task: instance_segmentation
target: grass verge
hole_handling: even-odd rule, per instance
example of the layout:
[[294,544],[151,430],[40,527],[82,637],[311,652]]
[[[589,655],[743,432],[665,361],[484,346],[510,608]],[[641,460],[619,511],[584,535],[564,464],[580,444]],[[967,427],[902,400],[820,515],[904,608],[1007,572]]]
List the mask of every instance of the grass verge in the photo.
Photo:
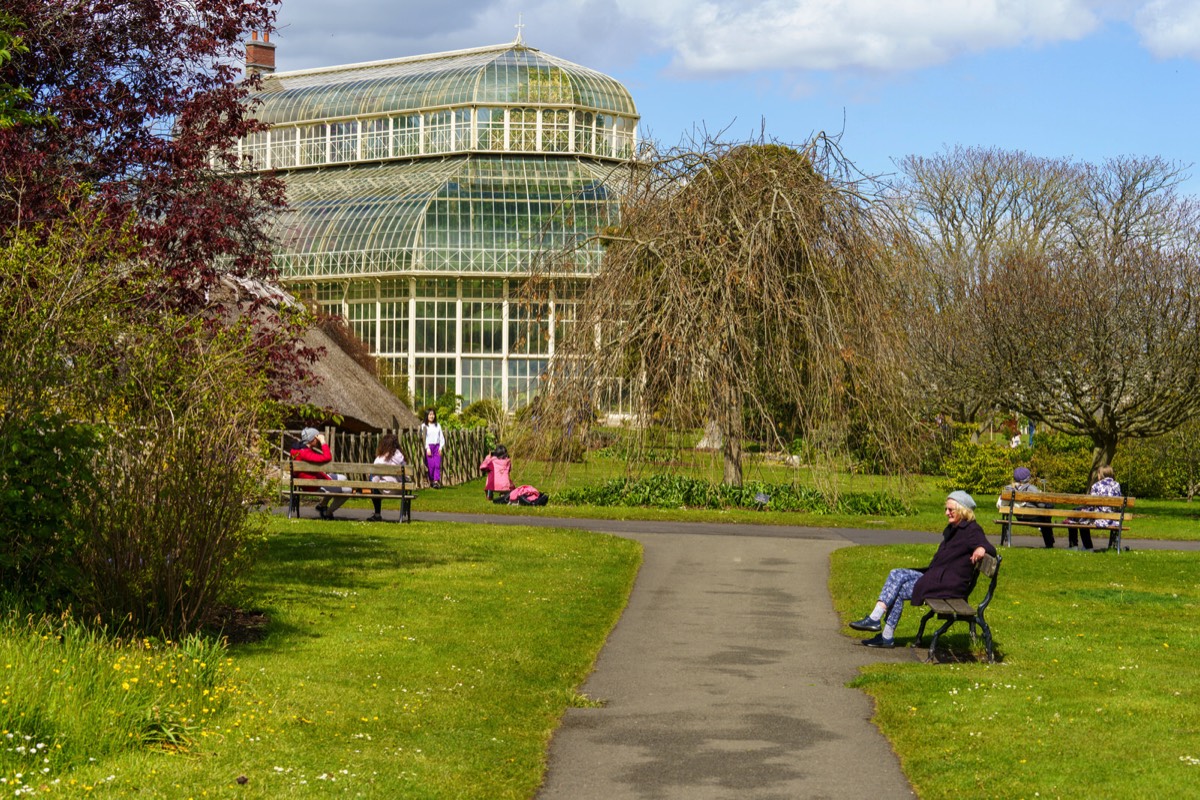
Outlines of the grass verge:
[[[513,507],[493,504],[483,497],[483,479],[438,490],[422,489],[414,506],[416,511],[545,516],[551,517],[729,523],[888,530],[897,529],[940,533],[945,526],[944,505],[946,493],[940,486],[941,477],[911,476],[904,480],[874,476],[839,474],[821,481],[834,483],[840,491],[870,492],[891,491],[904,498],[917,513],[903,516],[784,512],[731,509],[726,510],[672,509],[560,505],[553,498],[565,487],[601,482],[623,475],[624,464],[613,459],[595,458],[584,464],[550,465],[538,462],[518,462],[513,476],[521,483],[530,483],[550,494],[550,504],[545,508]],[[1137,539],[1200,541],[1200,502],[1137,499],[1137,513],[1131,529],[1123,536],[1126,543],[1136,545]],[[804,486],[818,485],[809,469],[755,461],[747,470],[747,479],[775,482],[797,481]],[[979,495],[980,521],[989,535],[998,542],[1000,527],[993,523],[995,497]],[[683,473],[720,481],[719,465],[698,462]],[[1093,538],[1098,547],[1107,545],[1107,533],[1096,533]],[[1056,529],[1059,546],[1066,546],[1066,529]],[[1018,530],[1017,535],[1039,536],[1035,528]],[[367,501],[350,501],[365,506]]]
[[[42,796],[291,798],[331,794],[362,797],[529,798],[540,784],[548,740],[566,707],[593,702],[577,692],[626,600],[640,561],[640,546],[627,540],[575,531],[428,523],[399,525],[278,519],[253,579],[253,590],[272,620],[265,641],[229,648],[226,670],[236,685],[183,746],[105,747],[88,739],[106,736],[108,708],[84,703],[75,706],[76,733],[43,736],[50,749],[66,740],[83,747],[78,758],[53,764],[51,772],[31,776],[26,768],[4,766],[6,779],[22,771],[22,782]],[[83,691],[68,675],[42,670],[42,677],[64,699]]]
[[[876,699],[876,720],[899,754],[904,770],[923,800],[969,797],[1044,798],[1105,797],[1113,800],[1179,795],[1181,788],[1200,782],[1200,676],[1194,666],[1200,635],[1200,553],[1135,551],[1119,555],[1014,548],[1005,551],[997,595],[987,613],[1001,658],[1000,663],[879,663],[866,668],[855,684]],[[869,611],[888,568],[926,565],[933,549],[926,546],[850,547],[833,554],[831,588],[837,610],[846,622]],[[972,652],[966,626],[959,623],[941,641],[961,653],[983,654],[981,642]],[[907,608],[898,631],[898,644],[908,644],[915,635],[921,612]]]

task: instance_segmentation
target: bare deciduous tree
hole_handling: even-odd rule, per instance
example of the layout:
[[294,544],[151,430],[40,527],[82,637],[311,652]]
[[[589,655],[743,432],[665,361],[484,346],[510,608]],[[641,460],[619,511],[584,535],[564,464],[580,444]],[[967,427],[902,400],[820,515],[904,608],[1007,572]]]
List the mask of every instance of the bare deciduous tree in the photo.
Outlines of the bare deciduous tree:
[[1093,472],[1112,461],[1120,438],[1157,436],[1169,432],[1200,413],[1200,213],[1194,201],[1177,196],[1178,168],[1157,159],[1119,159],[1088,169],[1084,211],[1072,221],[1072,241],[1039,254],[1009,256],[998,261],[989,279],[980,284],[973,308],[986,353],[980,364],[993,377],[996,396],[1003,399],[1004,405],[1062,432],[1088,436],[1094,443]]
[[604,233],[604,266],[586,291],[570,341],[560,344],[538,407],[560,444],[581,431],[580,424],[621,379],[639,431],[654,420],[676,431],[714,425],[720,435],[726,483],[741,484],[743,447],[749,433],[771,435],[782,422],[800,431],[847,430],[852,417],[885,442],[906,427],[884,423],[887,414],[903,408],[893,400],[904,373],[892,332],[898,325],[898,309],[889,299],[887,236],[851,178],[852,170],[832,141],[820,136],[801,149],[765,142],[726,144],[711,140],[661,154],[633,169],[620,223]]
[[[1091,437],[1095,448],[1093,471],[1111,462],[1120,438],[1161,435],[1200,413],[1200,263],[1200,213],[1195,202],[1176,194],[1182,168],[1158,158],[1121,157],[1099,164],[1080,164],[993,151],[957,150],[937,160],[907,159],[900,208],[913,227],[915,273],[911,337],[930,384],[940,396],[969,401],[976,408],[997,406],[1023,414],[1058,431]],[[970,409],[944,402],[943,406],[968,415]]]
[[953,311],[969,301],[1000,253],[1037,252],[1069,238],[1069,221],[1077,216],[1083,188],[1079,166],[1065,160],[1035,157],[1024,153],[997,149],[957,147],[932,157],[909,156],[900,163],[902,178],[889,197],[889,207],[902,216],[910,230],[913,250],[906,256],[916,270],[909,284],[915,302],[909,316],[913,361],[921,371],[932,404],[963,422],[976,422],[997,404],[993,383],[978,371],[982,345],[974,329]]

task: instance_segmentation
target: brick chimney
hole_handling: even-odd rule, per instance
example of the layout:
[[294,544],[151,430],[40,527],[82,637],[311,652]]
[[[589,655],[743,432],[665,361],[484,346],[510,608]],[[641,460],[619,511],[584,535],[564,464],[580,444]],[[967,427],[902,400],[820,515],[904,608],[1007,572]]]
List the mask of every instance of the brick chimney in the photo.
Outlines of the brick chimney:
[[246,73],[262,73],[269,74],[275,72],[275,44],[270,42],[268,33],[264,33],[260,42],[258,31],[252,31],[251,40],[246,43]]

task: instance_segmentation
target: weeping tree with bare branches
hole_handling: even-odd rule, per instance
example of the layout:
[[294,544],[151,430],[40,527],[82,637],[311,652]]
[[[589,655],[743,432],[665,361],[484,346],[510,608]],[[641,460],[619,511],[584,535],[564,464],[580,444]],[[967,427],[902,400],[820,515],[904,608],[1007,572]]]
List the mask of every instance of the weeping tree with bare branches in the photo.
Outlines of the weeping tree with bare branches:
[[543,440],[559,453],[568,452],[595,409],[609,404],[615,391],[624,392],[620,403],[631,410],[639,444],[652,423],[673,430],[715,429],[719,436],[726,484],[741,484],[743,450],[749,436],[775,438],[783,427],[833,446],[845,445],[852,429],[887,448],[905,428],[889,418],[903,409],[901,351],[893,337],[898,321],[890,298],[889,237],[851,177],[856,174],[831,140],[820,136],[801,148],[766,142],[726,143],[710,140],[660,154],[633,167],[619,223],[603,232],[604,262],[580,304],[570,340],[560,343],[537,409]]

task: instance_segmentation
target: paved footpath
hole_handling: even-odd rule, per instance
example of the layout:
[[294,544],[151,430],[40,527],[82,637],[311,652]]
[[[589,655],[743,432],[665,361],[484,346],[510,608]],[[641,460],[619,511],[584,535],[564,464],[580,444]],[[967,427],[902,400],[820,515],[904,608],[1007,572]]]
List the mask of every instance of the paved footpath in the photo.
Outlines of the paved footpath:
[[[923,657],[924,651],[901,647],[891,651],[867,649],[843,634],[827,589],[829,553],[848,545],[914,542],[936,544],[938,535],[918,532],[640,521],[586,520],[548,517],[418,513],[415,520],[577,527],[612,533],[642,542],[645,558],[629,602],[582,691],[605,704],[601,708],[569,709],[551,744],[548,774],[537,800],[887,800],[914,796],[889,743],[870,721],[873,703],[863,692],[845,687],[865,664],[883,660],[911,660]],[[1134,541],[1132,546],[1145,549],[1200,549],[1200,544]],[[1041,547],[1040,538],[1017,536],[1016,546]]]
[[[551,744],[549,770],[538,800],[684,800],[772,798],[905,798],[913,795],[889,743],[871,723],[872,702],[863,692],[845,687],[862,665],[880,659],[914,659],[914,650],[870,651],[844,635],[830,602],[827,585],[829,553],[852,543],[844,530],[557,519],[550,523],[607,530],[641,542],[645,558],[628,605],[582,690],[604,707],[568,710]],[[878,537],[882,541],[936,541],[930,534],[898,533]],[[543,524],[543,518],[526,517],[521,522]]]
[[603,650],[583,692],[607,704],[601,709],[569,709],[550,747],[550,766],[540,800],[614,800],[621,798],[700,800],[707,798],[897,798],[912,794],[887,740],[871,725],[872,703],[865,694],[845,687],[860,665],[878,658],[912,658],[908,651],[874,652],[842,636],[827,593],[828,555],[846,541],[650,533],[628,535],[644,544],[645,560],[628,607]]

